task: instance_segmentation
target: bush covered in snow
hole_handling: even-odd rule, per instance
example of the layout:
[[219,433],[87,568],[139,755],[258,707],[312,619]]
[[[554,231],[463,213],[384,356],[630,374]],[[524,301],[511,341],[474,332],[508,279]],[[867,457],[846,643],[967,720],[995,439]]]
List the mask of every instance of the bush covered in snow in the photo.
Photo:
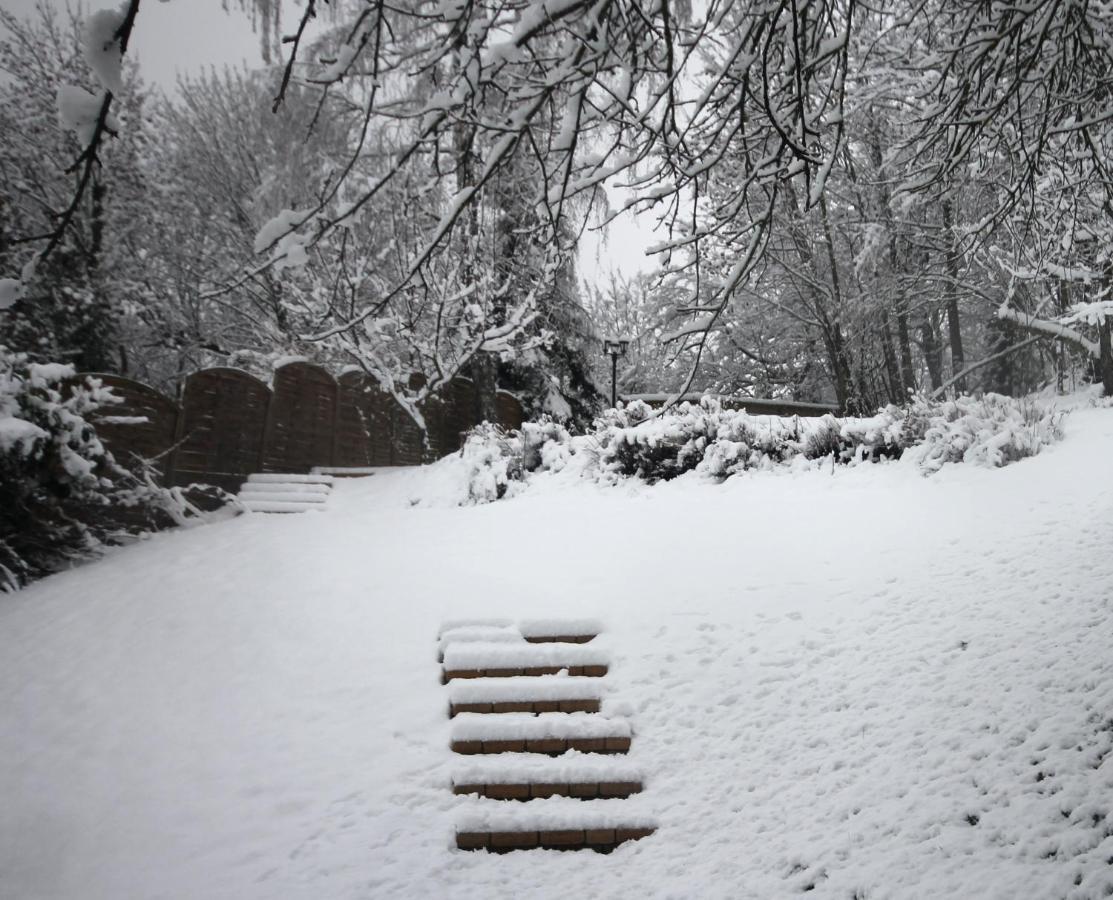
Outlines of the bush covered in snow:
[[517,433],[508,433],[499,427],[485,422],[476,427],[469,433],[459,454],[464,462],[468,489],[467,502],[474,503],[490,502],[503,497],[512,481],[521,479],[522,439]]
[[1041,447],[1059,438],[1061,414],[1044,402],[989,394],[978,398],[967,396],[939,402],[916,396],[907,407],[888,406],[871,417],[838,417],[827,415],[817,418],[765,416],[724,408],[714,397],[683,404],[659,416],[640,400],[606,412],[586,435],[572,437],[561,425],[548,420],[524,424],[520,432],[509,434],[485,425],[471,434],[462,452],[469,465],[469,498],[477,503],[503,497],[511,482],[533,471],[561,471],[574,463],[583,473],[608,482],[633,477],[653,483],[694,471],[718,480],[751,469],[771,469],[788,465],[807,467],[826,462],[850,465],[904,458],[929,475],[948,462],[969,462],[998,467],[1039,452]]
[[95,379],[75,380],[73,367],[59,364],[34,364],[0,345],[0,590],[10,590],[33,578],[57,569],[68,560],[88,555],[124,533],[119,521],[123,510],[132,522],[169,516],[178,508],[171,494],[119,466],[98,438],[87,417],[101,407],[117,399]]

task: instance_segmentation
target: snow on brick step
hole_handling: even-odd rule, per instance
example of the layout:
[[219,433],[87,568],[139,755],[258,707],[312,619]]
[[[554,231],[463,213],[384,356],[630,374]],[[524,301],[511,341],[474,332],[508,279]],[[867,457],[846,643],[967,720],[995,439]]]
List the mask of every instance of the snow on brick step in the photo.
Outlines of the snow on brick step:
[[366,477],[376,474],[380,467],[346,467],[316,466],[311,468],[311,474],[316,475],[325,475],[343,478]]
[[515,713],[495,716],[473,713],[462,713],[453,719],[450,734],[451,750],[461,754],[488,754],[510,752],[540,753],[558,755],[570,750],[593,753],[627,753],[631,744],[631,729],[627,720],[606,718],[581,712],[568,713],[543,713],[538,715]]
[[248,494],[265,493],[276,491],[299,494],[307,497],[320,496],[327,496],[331,491],[331,486],[327,484],[288,482],[275,482],[245,482],[240,489],[240,495]]
[[477,642],[452,644],[444,650],[444,679],[446,683],[455,678],[508,677],[523,675],[538,676],[557,673],[566,668],[569,675],[580,675],[590,677],[603,677],[607,672],[611,656],[606,648],[592,644],[570,644],[556,643],[516,645],[512,643]]
[[514,624],[513,620],[505,618],[470,618],[466,619],[458,619],[445,621],[441,626],[437,636],[439,640],[450,632],[463,629],[480,628],[489,628],[498,629],[511,628]]
[[270,513],[302,513],[308,511],[321,511],[325,508],[320,504],[311,504],[298,502],[250,500],[243,500],[242,504],[249,512]]
[[527,783],[525,784],[612,783],[640,783],[644,781],[644,770],[625,756],[605,755],[569,751],[557,758],[525,753],[508,753],[499,755],[464,757],[454,765],[451,778],[454,786]]
[[450,718],[462,713],[565,712],[598,712],[605,688],[600,679],[556,674],[527,678],[523,677],[468,679],[454,680],[449,687]]
[[620,829],[555,830],[536,832],[496,832],[456,831],[457,848],[461,850],[484,850],[497,853],[531,849],[568,850],[588,849],[602,853],[608,853],[621,844],[631,840],[637,840],[653,835],[655,828],[622,828]]
[[328,494],[308,493],[303,493],[285,490],[283,486],[276,485],[270,490],[260,491],[262,490],[242,491],[238,495],[240,500],[248,502],[280,502],[299,503],[309,505],[324,505],[328,499]]
[[248,476],[248,483],[278,483],[301,484],[316,484],[331,485],[335,482],[331,476],[323,475],[290,474],[280,473],[255,473]]
[[557,642],[562,643],[587,643],[603,631],[603,624],[597,619],[536,619],[519,622],[519,630],[526,641],[533,643]]
[[453,790],[456,795],[471,794],[494,800],[514,800],[524,802],[543,798],[564,797],[582,800],[625,798],[642,791],[642,783],[638,781],[599,782],[585,781],[557,782],[546,781],[542,782],[480,783],[463,783],[454,785]]
[[521,634],[516,628],[510,627],[478,626],[465,626],[450,630],[443,633],[438,643],[438,661],[443,661],[444,650],[452,643],[512,643],[523,644],[523,638]]
[[480,799],[458,818],[456,831],[458,848],[469,850],[485,849],[497,852],[516,849],[593,849],[605,852],[621,843],[650,836],[657,829],[655,820],[636,806],[634,798],[621,800],[602,800],[587,805],[573,798],[551,797],[532,801],[528,804],[485,804]]

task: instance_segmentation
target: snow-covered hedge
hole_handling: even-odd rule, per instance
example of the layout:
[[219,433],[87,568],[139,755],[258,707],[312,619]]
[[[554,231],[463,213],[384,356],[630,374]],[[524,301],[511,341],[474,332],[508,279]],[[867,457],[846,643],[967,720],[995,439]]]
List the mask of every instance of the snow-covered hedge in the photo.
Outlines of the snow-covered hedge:
[[31,579],[55,570],[71,559],[89,555],[121,534],[121,510],[133,522],[145,517],[173,517],[178,507],[172,494],[119,466],[98,438],[87,417],[101,407],[117,400],[97,379],[75,380],[73,367],[59,364],[34,364],[0,345],[0,590],[10,590]]
[[487,425],[471,434],[462,453],[468,464],[469,497],[473,503],[502,498],[513,481],[535,471],[559,471],[571,466],[604,482],[636,477],[651,483],[694,471],[719,480],[749,469],[770,469],[787,465],[806,467],[825,463],[856,464],[903,458],[929,475],[948,462],[968,462],[997,467],[1034,454],[1060,436],[1061,413],[1042,401],[988,394],[942,401],[914,398],[907,407],[888,406],[871,417],[836,417],[831,415],[815,418],[760,416],[723,408],[717,400],[708,397],[696,404],[685,403],[660,416],[639,400],[603,414],[588,434],[574,437],[554,421],[526,423],[519,432],[506,433]]

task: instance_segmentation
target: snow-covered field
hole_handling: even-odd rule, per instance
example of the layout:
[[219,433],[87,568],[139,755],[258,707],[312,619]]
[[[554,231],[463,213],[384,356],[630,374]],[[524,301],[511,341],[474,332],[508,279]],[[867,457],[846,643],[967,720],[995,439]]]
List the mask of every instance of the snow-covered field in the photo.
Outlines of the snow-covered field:
[[[801,893],[834,898],[1097,898],[1113,888],[1113,409],[1078,409],[1066,420],[1064,441],[1001,471],[954,465],[927,479],[902,463],[812,472],[745,474],[717,486],[688,476],[665,485],[607,487],[545,475],[515,499],[465,509],[425,502],[446,493],[452,464],[340,484],[323,514],[249,516],[154,538],[0,600],[0,894],[5,898],[402,898],[580,897],[777,898]],[[447,688],[438,681],[436,632],[445,618],[591,616],[605,621],[612,662],[604,712],[628,717],[635,736],[629,762],[646,773],[645,793],[619,802],[658,823],[657,833],[607,855],[530,851],[500,856],[454,850],[455,822],[496,801],[453,796],[448,783],[461,760],[448,752]]]

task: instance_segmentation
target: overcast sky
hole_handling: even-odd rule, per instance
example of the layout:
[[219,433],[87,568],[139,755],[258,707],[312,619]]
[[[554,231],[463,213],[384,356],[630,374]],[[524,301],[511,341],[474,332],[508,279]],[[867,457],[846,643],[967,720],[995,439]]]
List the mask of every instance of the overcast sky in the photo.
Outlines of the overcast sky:
[[[141,5],[129,51],[138,61],[142,77],[172,94],[179,74],[193,74],[209,66],[244,65],[252,67],[262,65],[259,35],[253,30],[250,15],[238,9],[238,4],[232,0],[228,13],[223,10],[221,0],[146,0]],[[591,284],[605,281],[612,266],[627,276],[651,267],[643,252],[655,240],[646,227],[628,217],[613,224],[605,245],[593,235],[585,236],[580,253],[580,272]],[[33,13],[37,0],[0,0],[0,7],[24,16]],[[291,27],[296,23],[300,5],[292,0],[283,0],[284,25]],[[104,0],[90,0],[84,5],[91,10],[118,5]],[[47,0],[60,9],[65,9],[66,0]]]

